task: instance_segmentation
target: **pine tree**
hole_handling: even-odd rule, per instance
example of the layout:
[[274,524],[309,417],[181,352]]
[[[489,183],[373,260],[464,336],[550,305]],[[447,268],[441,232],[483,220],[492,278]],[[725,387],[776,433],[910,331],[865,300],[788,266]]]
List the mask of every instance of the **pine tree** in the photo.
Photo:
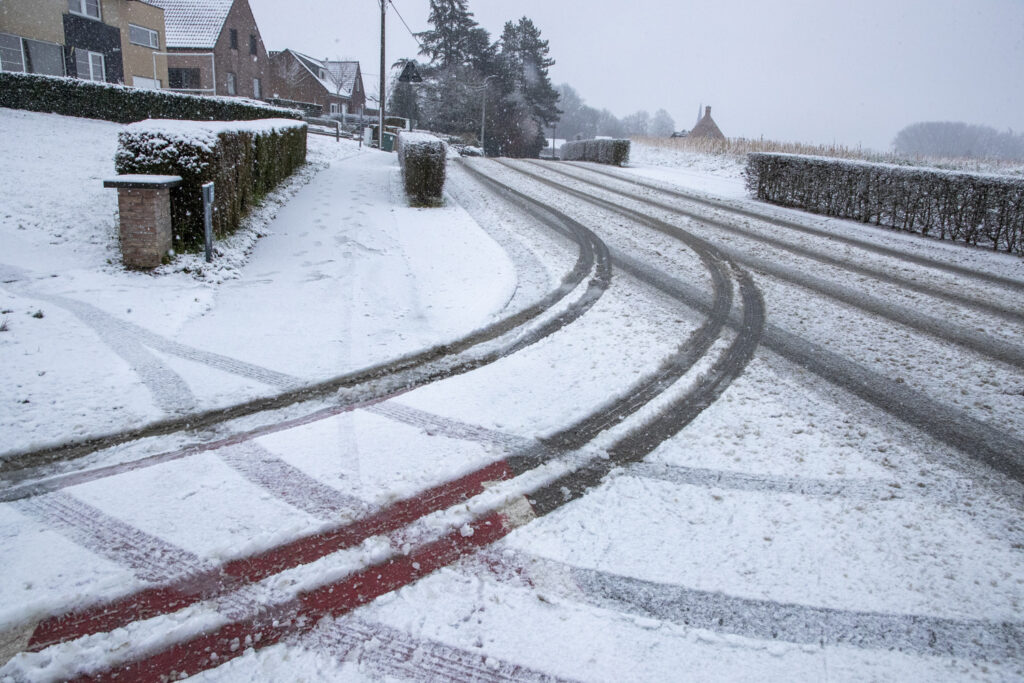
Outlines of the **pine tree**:
[[495,113],[495,136],[487,141],[487,152],[516,157],[536,157],[545,145],[545,129],[556,121],[561,113],[557,107],[559,96],[551,84],[547,69],[555,63],[549,58],[549,42],[541,39],[541,32],[528,17],[523,17],[517,23],[507,22],[504,27],[496,60],[496,72],[501,83],[502,95]]
[[470,62],[470,45],[472,38],[472,33],[477,26],[472,14],[468,9],[466,0],[430,0],[430,13],[428,20],[434,29],[416,34],[421,43],[421,54],[429,57],[432,66],[442,69],[466,65]]

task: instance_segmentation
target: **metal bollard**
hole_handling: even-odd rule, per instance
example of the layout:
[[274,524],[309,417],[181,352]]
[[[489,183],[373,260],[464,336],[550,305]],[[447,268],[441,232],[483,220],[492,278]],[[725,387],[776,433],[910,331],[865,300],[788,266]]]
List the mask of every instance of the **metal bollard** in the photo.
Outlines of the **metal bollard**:
[[202,191],[204,215],[205,243],[205,259],[207,263],[212,262],[212,242],[213,238],[212,223],[212,214],[214,198],[214,182],[211,181],[202,185]]

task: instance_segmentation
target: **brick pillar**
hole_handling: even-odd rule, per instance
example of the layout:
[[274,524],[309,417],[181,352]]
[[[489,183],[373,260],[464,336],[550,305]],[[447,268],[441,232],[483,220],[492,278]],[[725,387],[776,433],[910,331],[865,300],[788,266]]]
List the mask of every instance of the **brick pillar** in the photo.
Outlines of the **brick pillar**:
[[180,184],[180,178],[176,176],[120,176],[117,180],[105,181],[105,187],[116,187],[118,191],[120,226],[120,243],[124,265],[129,268],[152,268],[160,265],[172,247],[172,235],[170,205],[170,188]]

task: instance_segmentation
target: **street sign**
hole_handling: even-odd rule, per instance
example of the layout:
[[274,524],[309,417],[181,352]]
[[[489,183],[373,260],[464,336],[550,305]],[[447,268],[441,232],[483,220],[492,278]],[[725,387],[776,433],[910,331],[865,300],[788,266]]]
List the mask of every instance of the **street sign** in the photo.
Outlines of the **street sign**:
[[423,82],[422,76],[419,74],[415,61],[408,61],[398,79],[399,82],[406,83],[410,82],[417,83]]

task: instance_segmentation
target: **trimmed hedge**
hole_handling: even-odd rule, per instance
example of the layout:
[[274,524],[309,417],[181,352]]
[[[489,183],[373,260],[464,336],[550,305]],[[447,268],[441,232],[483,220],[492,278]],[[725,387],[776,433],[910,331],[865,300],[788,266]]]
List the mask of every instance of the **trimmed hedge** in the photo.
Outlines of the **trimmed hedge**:
[[171,191],[171,212],[174,247],[177,251],[196,250],[204,244],[203,208],[201,186],[210,180],[215,183],[213,226],[216,237],[223,237],[235,231],[250,207],[306,161],[306,123],[281,118],[261,121],[219,122],[203,122],[148,120],[131,125],[119,134],[119,147],[114,161],[117,174],[181,175],[183,183]]
[[579,141],[565,142],[560,149],[560,159],[570,161],[574,160],[583,161],[589,161],[620,166],[628,164],[630,149],[630,141],[626,139],[593,139]]
[[850,219],[991,248],[1024,255],[1024,178],[1020,178],[827,158],[783,154],[749,153],[745,171],[746,187],[758,199],[780,205],[799,208],[824,215]]
[[415,205],[435,205],[440,203],[446,176],[447,145],[437,137],[423,133],[400,132],[397,141],[397,152],[403,175],[405,189],[411,203]]
[[7,72],[1,72],[0,77],[0,106],[10,108],[80,117],[106,120],[119,123],[131,123],[151,118],[208,121],[226,121],[277,118],[302,119],[301,111],[274,107],[250,100],[228,97],[201,96],[155,90],[144,90],[115,84],[99,83],[72,78]]

